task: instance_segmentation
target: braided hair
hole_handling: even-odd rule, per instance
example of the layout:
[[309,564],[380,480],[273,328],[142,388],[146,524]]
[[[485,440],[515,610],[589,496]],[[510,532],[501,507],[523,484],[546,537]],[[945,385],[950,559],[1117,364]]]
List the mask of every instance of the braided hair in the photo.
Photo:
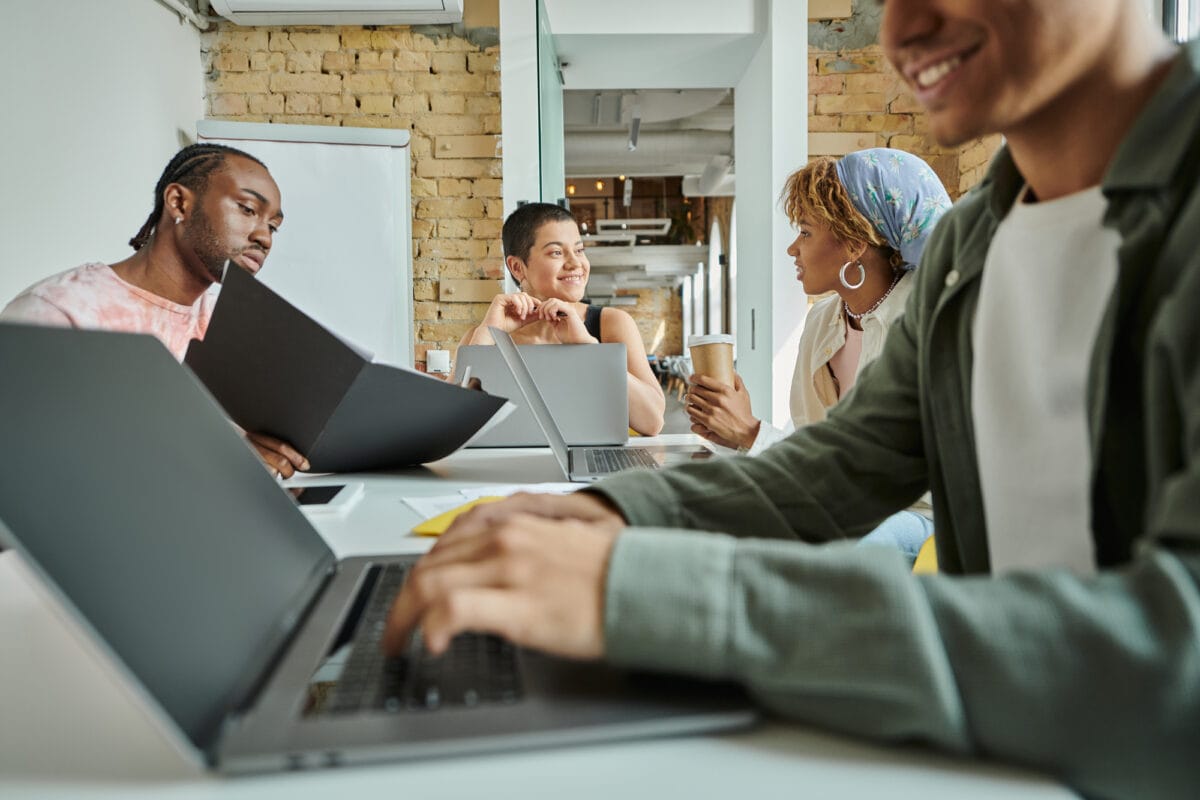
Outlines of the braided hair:
[[168,163],[155,186],[155,206],[146,221],[129,243],[134,250],[139,250],[148,243],[163,212],[165,189],[169,184],[178,183],[197,193],[202,193],[209,177],[216,169],[224,164],[226,158],[231,155],[246,158],[266,168],[260,160],[240,150],[220,144],[198,143],[182,148]]

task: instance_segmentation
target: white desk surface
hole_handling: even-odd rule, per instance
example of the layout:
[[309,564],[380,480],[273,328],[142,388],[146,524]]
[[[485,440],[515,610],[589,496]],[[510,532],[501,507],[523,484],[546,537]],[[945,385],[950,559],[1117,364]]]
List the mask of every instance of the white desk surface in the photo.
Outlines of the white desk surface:
[[[111,671],[92,643],[65,620],[12,552],[0,556],[0,798],[144,798],[250,800],[281,798],[476,798],[488,792],[500,797],[571,798],[764,797],[930,799],[1070,798],[1076,795],[1042,777],[1007,767],[954,759],[920,749],[879,747],[780,722],[766,722],[752,730],[736,733],[261,776],[226,778],[205,773],[156,722],[143,701]],[[424,550],[430,542],[406,534],[419,519],[401,497],[446,494],[467,486],[513,482],[517,474],[529,481],[560,482],[561,477],[549,450],[464,451],[426,468],[352,477],[365,483],[365,494],[345,517],[318,521],[318,527],[339,555]]]

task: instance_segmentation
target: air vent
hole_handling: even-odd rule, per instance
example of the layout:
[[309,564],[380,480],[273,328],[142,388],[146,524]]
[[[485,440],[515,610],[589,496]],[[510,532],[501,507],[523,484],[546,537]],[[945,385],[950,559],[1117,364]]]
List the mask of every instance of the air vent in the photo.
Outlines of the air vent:
[[405,25],[457,23],[463,21],[462,0],[211,0],[212,10],[238,25]]

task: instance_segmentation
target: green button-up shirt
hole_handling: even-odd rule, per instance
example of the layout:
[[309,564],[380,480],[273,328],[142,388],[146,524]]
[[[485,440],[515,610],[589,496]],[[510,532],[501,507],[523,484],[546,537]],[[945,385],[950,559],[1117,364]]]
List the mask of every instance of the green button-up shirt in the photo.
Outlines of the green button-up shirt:
[[[1190,45],[1129,132],[1101,185],[1109,204],[1104,224],[1120,233],[1119,276],[1091,356],[1087,395],[1091,445],[1091,522],[1100,572],[1086,578],[1058,569],[990,576],[986,526],[974,447],[971,402],[972,324],[988,247],[1023,182],[1006,150],[998,154],[985,180],[942,219],[926,250],[905,315],[893,326],[881,357],[864,370],[855,388],[824,423],[803,428],[756,459],[738,458],[616,477],[598,486],[636,527],[620,536],[610,563],[605,608],[608,657],[617,663],[740,680],[773,711],[846,732],[889,741],[920,740],[957,752],[1012,761],[1046,770],[1088,794],[1106,797],[1185,797],[1200,791],[1200,193],[1200,45]],[[941,575],[913,577],[898,553],[846,544],[928,490],[932,489]]]

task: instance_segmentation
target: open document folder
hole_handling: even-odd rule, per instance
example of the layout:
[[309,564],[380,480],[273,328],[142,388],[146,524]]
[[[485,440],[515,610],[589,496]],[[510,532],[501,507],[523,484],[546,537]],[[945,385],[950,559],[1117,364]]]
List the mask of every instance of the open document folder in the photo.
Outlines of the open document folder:
[[244,429],[274,436],[290,443],[308,458],[313,471],[344,472],[420,464],[443,458],[462,446],[505,405],[506,399],[460,387],[410,369],[374,363],[240,268],[229,268],[204,339],[192,342],[184,359],[234,421]]

